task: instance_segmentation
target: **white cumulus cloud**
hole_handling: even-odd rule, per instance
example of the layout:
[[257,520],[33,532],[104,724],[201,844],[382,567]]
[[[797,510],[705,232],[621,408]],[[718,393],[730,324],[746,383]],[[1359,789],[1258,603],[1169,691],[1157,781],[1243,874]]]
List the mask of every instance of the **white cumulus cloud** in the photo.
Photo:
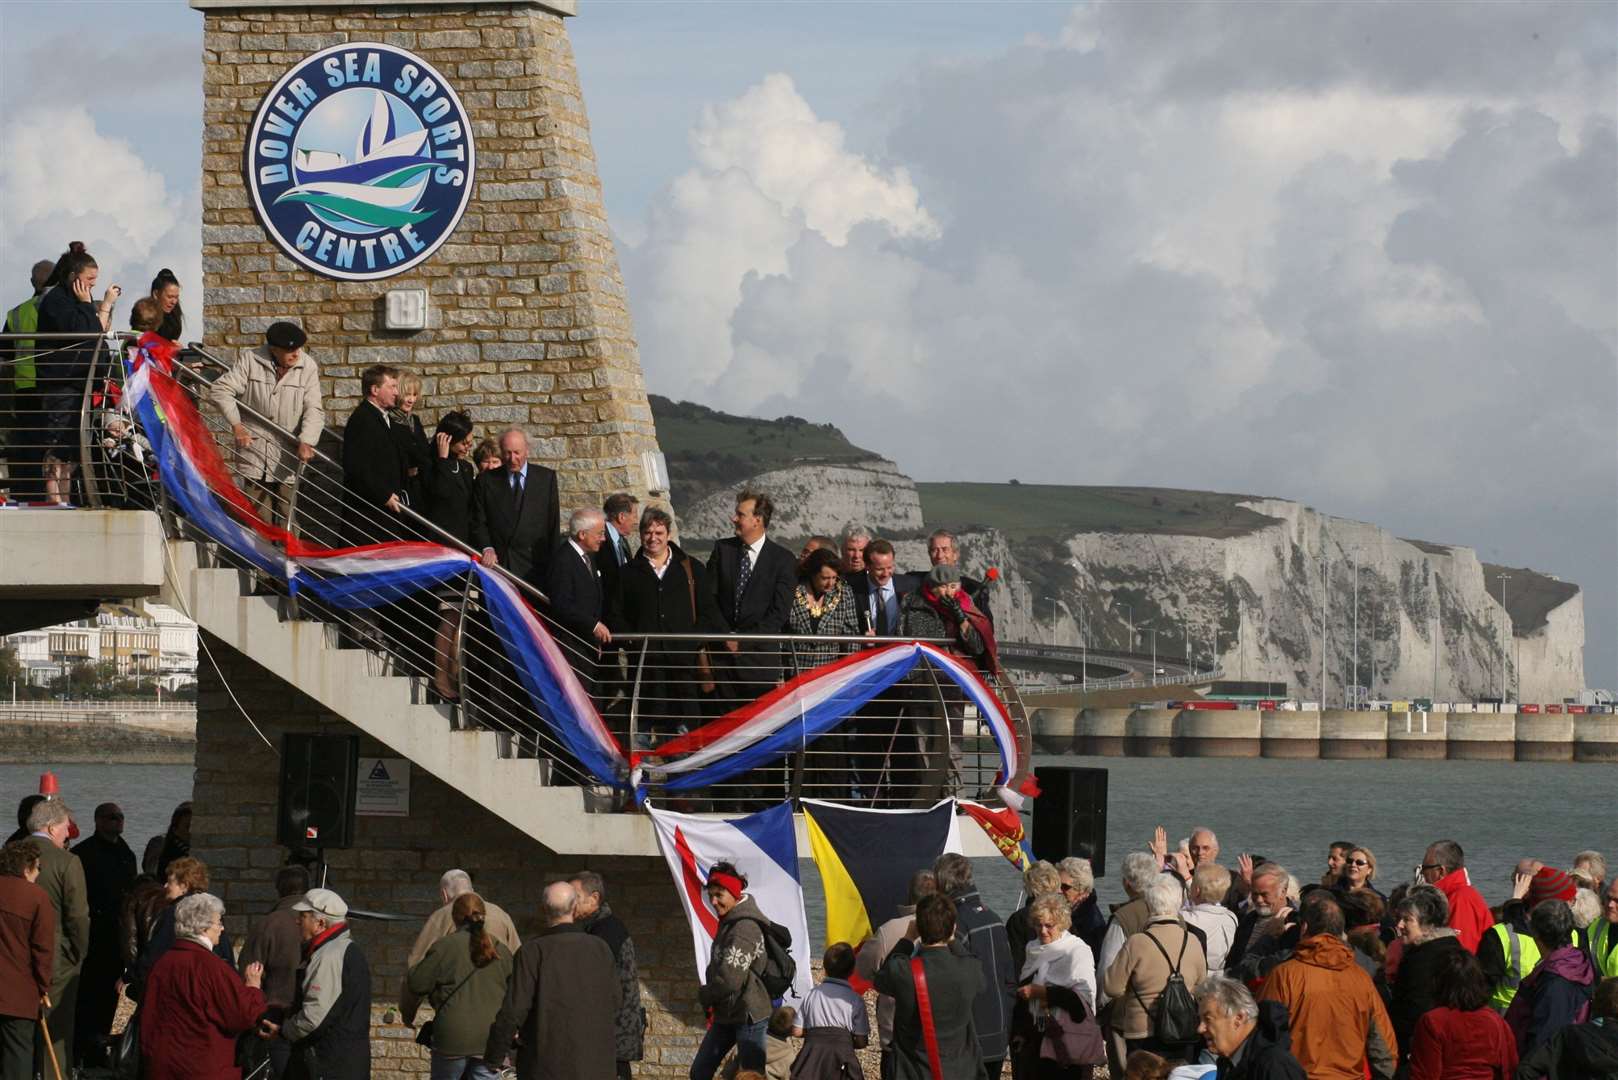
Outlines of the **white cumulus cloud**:
[[144,294],[159,268],[170,267],[185,287],[183,305],[191,312],[189,332],[201,333],[200,197],[197,189],[176,193],[128,140],[104,134],[84,107],[33,109],[13,114],[0,133],[6,153],[0,157],[0,250],[7,252],[7,264],[15,263],[13,286],[26,280],[27,266],[40,259],[54,259],[74,240],[82,241],[101,266],[100,286],[117,283],[125,290],[114,325],[124,326],[131,303]]
[[1476,545],[1487,558],[1538,565],[1586,587],[1591,679],[1611,679],[1618,631],[1618,461],[1611,452],[1618,393],[1618,155],[1611,99],[1615,54],[1588,46],[1609,30],[1611,5],[1296,5],[1082,4],[1060,41],[1030,41],[1001,55],[920,68],[896,86],[862,131],[882,160],[850,153],[842,131],[777,76],[705,112],[692,134],[693,165],[653,208],[645,242],[624,258],[650,389],[745,413],[827,419],[923,478],[1181,486],[1289,497],[1423,538]]
[[903,168],[883,168],[846,148],[842,126],[816,117],[789,77],[773,74],[734,100],[705,109],[689,138],[695,165],[673,181],[651,212],[639,241],[624,252],[626,271],[635,283],[636,315],[644,367],[653,383],[684,386],[686,395],[719,405],[738,405],[798,389],[798,372],[741,362],[731,337],[730,322],[750,281],[789,272],[789,250],[809,236],[835,247],[845,246],[854,228],[869,225],[892,237],[924,241],[939,234],[938,224],[922,204],[916,187]]

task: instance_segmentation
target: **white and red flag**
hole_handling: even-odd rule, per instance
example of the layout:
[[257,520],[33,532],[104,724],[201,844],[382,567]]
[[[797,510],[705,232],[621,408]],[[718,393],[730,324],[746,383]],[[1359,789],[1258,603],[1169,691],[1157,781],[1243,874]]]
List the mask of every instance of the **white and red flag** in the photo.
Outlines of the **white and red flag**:
[[794,820],[791,803],[784,803],[742,818],[724,819],[684,814],[647,807],[691,929],[698,979],[704,978],[719,920],[708,902],[705,889],[709,871],[717,862],[730,861],[748,880],[747,893],[771,922],[790,929],[796,969],[795,985],[785,1000],[794,1004],[812,988],[807,921],[798,865]]

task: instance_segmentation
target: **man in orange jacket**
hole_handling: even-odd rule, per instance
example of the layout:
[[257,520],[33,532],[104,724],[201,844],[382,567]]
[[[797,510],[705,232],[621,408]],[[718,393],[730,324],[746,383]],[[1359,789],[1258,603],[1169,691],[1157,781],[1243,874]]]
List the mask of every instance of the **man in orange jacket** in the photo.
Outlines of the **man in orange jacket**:
[[1324,889],[1309,895],[1302,904],[1300,941],[1291,958],[1277,965],[1265,979],[1259,1000],[1284,1003],[1291,1019],[1292,1052],[1312,1080],[1365,1080],[1367,1065],[1372,1080],[1392,1080],[1398,1064],[1398,1050],[1392,1022],[1370,976],[1358,964],[1345,938],[1345,923],[1341,907]]
[[1434,841],[1426,851],[1419,871],[1423,879],[1443,892],[1449,904],[1449,927],[1456,930],[1461,944],[1469,952],[1476,955],[1483,937],[1495,923],[1490,908],[1476,888],[1472,886],[1464,865],[1464,854],[1459,843],[1453,840]]

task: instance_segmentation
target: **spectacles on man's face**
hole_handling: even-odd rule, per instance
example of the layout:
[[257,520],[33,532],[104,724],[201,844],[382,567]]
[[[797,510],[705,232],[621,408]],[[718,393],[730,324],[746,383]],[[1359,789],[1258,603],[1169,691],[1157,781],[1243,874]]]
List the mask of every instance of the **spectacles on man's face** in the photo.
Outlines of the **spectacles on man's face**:
[[1442,870],[1443,866],[1440,864],[1421,864],[1416,868],[1419,873],[1430,869],[1435,870]]
[[1078,891],[1075,885],[1071,883],[1064,882],[1059,885],[1060,891],[1064,894],[1070,894],[1075,893]]

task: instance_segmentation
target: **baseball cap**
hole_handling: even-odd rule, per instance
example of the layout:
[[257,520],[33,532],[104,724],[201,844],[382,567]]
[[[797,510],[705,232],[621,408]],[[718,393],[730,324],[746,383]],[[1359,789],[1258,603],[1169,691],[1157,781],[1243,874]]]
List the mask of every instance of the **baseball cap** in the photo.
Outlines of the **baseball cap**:
[[266,330],[266,340],[269,345],[280,348],[293,349],[301,348],[307,341],[307,335],[301,327],[294,323],[286,321],[278,321],[270,325]]
[[292,905],[293,911],[310,911],[330,919],[339,920],[345,919],[348,913],[348,906],[339,895],[330,890],[317,888],[309,890],[301,900]]

